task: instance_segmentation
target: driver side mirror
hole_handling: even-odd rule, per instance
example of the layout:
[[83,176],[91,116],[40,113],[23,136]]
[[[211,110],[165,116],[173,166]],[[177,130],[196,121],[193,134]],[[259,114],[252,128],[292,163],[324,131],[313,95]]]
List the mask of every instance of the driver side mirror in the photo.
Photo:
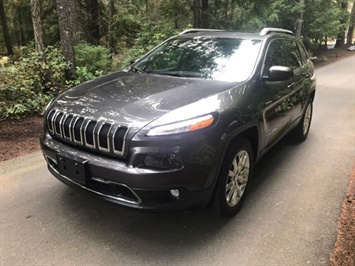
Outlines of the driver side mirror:
[[271,66],[269,70],[269,75],[267,80],[272,81],[285,81],[289,79],[294,76],[294,72],[293,71],[290,67],[280,66]]

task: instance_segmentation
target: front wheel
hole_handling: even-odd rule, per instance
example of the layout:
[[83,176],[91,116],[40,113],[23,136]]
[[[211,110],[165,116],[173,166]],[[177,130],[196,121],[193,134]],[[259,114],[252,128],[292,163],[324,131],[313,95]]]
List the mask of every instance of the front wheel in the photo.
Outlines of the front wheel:
[[218,216],[231,217],[237,214],[241,208],[245,198],[246,193],[250,183],[254,163],[253,152],[251,145],[247,140],[243,139],[236,142],[228,149],[217,183],[216,189],[211,204],[212,211]]
[[303,141],[307,138],[309,131],[311,123],[313,110],[313,105],[311,99],[307,104],[305,111],[301,120],[293,132],[293,137],[298,141]]

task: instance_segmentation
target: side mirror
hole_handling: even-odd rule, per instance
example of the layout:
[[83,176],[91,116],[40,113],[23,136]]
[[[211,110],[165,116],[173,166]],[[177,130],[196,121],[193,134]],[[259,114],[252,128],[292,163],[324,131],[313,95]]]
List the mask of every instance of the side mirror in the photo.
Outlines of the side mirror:
[[289,79],[294,76],[294,72],[293,71],[290,67],[280,66],[272,66],[271,68],[270,66],[268,80],[271,81],[285,81]]

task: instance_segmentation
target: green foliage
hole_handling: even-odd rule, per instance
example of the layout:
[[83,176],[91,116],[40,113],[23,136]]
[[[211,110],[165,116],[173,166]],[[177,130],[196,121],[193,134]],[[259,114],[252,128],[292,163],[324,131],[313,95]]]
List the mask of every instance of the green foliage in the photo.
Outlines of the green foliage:
[[143,25],[141,30],[136,40],[135,41],[135,45],[131,48],[123,51],[122,56],[118,58],[118,60],[116,68],[120,69],[129,66],[131,60],[137,59],[162,42],[171,36],[176,35],[179,31],[175,29],[164,23],[160,24],[155,24],[155,25],[147,23]]
[[51,95],[42,93],[41,92],[37,93],[23,86],[19,87],[9,86],[2,86],[2,83],[0,86],[0,94],[1,98],[0,105],[0,120],[7,119],[16,119],[25,116],[31,115],[38,114],[42,113],[43,109],[49,101],[51,99]]
[[314,39],[318,41],[325,37],[332,38],[336,38],[338,33],[344,26],[341,22],[341,18],[343,15],[342,11],[338,5],[334,1],[328,0],[309,0],[306,7],[304,17],[305,22],[303,29],[303,35],[307,38]]
[[40,114],[47,103],[52,97],[64,89],[66,85],[64,72],[67,66],[63,57],[57,48],[53,47],[47,47],[44,55],[46,60],[42,60],[42,56],[36,52],[32,47],[25,47],[21,49],[22,57],[11,66],[1,69],[2,80],[0,82],[0,97],[1,101],[0,108],[0,119],[9,118],[18,118],[22,116],[26,116],[32,114]]
[[74,80],[66,80],[65,72],[69,68],[58,47],[48,46],[46,49],[44,55],[41,55],[34,50],[33,46],[21,47],[21,58],[11,66],[0,69],[0,74],[2,78],[0,81],[0,119],[12,119],[30,115],[42,113],[45,106],[50,100],[61,92],[71,87],[99,76],[107,72],[110,68],[110,61],[108,57],[107,49],[100,47],[94,47],[86,45],[82,45],[84,52],[79,53],[78,58],[82,60],[80,64],[86,64],[90,67],[82,66],[77,66],[77,78]]
[[[109,71],[111,68],[111,57],[110,53],[108,49],[102,46],[95,46],[87,44],[80,44],[74,47],[75,51],[75,55],[76,63],[77,67],[79,67],[78,72],[79,75],[83,75],[83,72],[87,72],[93,75],[93,77],[97,76],[101,73]],[[86,68],[85,70],[82,68]]]

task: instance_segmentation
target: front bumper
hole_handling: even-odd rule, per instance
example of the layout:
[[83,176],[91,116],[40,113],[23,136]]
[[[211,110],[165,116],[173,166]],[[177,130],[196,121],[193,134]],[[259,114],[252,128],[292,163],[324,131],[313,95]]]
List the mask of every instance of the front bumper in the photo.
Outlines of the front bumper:
[[[69,145],[48,137],[42,137],[40,141],[43,154],[47,162],[49,171],[58,179],[67,185],[75,188],[80,189],[106,200],[124,206],[136,209],[160,211],[171,211],[202,207],[208,205],[213,193],[213,185],[206,186],[208,180],[211,173],[201,171],[193,165],[189,165],[185,163],[184,167],[176,169],[162,169],[158,170],[135,167],[127,160],[123,160],[88,152]],[[77,172],[81,179],[77,179],[72,176],[66,176],[63,171],[63,163],[58,161],[64,158],[68,158],[72,165],[80,164]],[[179,195],[172,196],[171,190],[179,190]],[[137,157],[136,154],[131,154],[131,158]],[[82,171],[86,173],[78,173]]]

